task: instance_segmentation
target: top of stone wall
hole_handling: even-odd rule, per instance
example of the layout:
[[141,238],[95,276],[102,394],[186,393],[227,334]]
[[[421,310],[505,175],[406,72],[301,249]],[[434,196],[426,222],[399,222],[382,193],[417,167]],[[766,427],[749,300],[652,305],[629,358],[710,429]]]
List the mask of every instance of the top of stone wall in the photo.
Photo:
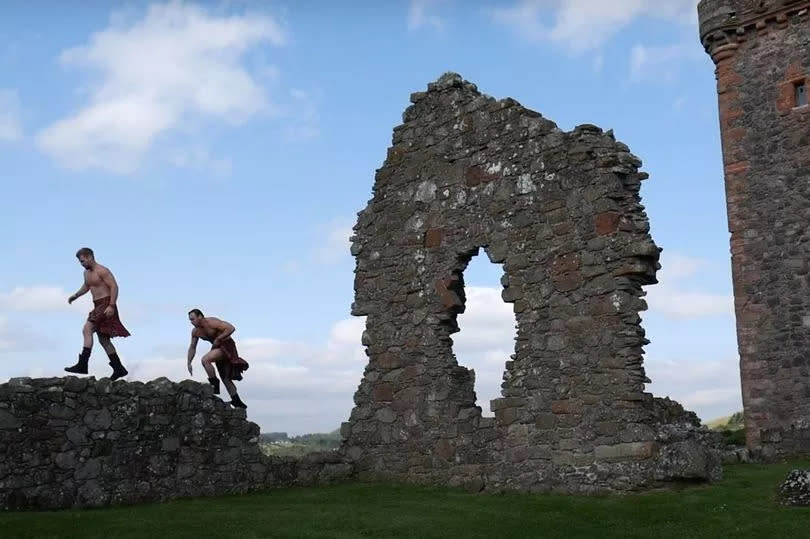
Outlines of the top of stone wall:
[[[108,394],[119,395],[135,395],[149,397],[158,397],[188,393],[201,396],[212,396],[213,392],[209,385],[200,383],[190,379],[175,383],[164,376],[147,382],[135,381],[128,381],[114,382],[108,377],[97,379],[93,376],[87,377],[66,376],[64,377],[36,378],[24,377],[11,378],[8,382],[0,385],[0,400],[10,394],[29,393],[39,392],[43,390],[53,392],[64,391],[74,393],[87,393],[101,395]],[[226,405],[223,409],[231,409]]]

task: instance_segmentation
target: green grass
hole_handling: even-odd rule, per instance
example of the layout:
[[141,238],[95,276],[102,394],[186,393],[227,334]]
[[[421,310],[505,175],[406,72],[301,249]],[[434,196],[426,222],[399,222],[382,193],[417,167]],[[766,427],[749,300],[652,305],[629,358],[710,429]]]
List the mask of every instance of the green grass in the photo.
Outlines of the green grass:
[[95,510],[25,513],[0,513],[0,538],[16,537],[159,538],[239,537],[244,539],[259,537],[334,538],[365,537],[441,538],[562,537],[682,538],[699,537],[794,538],[810,536],[810,508],[790,508],[777,505],[775,491],[790,469],[810,467],[809,461],[771,465],[740,464],[726,467],[726,479],[712,486],[688,486],[680,490],[621,496],[588,497],[555,495],[501,494],[471,495],[457,489],[395,485],[353,484],[311,488],[284,488],[247,495],[172,501],[166,503]]

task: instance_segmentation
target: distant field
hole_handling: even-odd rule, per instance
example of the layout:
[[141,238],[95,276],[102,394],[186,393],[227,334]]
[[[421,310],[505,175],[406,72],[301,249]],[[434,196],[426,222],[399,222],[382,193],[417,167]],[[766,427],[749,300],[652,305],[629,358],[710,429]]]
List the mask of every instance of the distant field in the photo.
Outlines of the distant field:
[[705,425],[711,429],[737,430],[745,428],[742,415],[742,412],[737,412],[732,415],[714,419],[705,423]]
[[457,489],[375,484],[356,484],[311,488],[285,488],[247,495],[196,499],[111,509],[38,513],[0,513],[0,538],[15,537],[46,538],[50,537],[115,538],[157,537],[176,538],[229,537],[244,539],[259,537],[320,538],[374,537],[431,538],[590,537],[653,538],[731,537],[796,538],[810,535],[810,508],[790,508],[777,505],[775,497],[777,487],[791,468],[810,468],[809,460],[787,464],[766,465],[740,464],[726,467],[726,479],[712,486],[687,486],[680,490],[633,495],[589,497],[554,495],[502,494],[471,495]]

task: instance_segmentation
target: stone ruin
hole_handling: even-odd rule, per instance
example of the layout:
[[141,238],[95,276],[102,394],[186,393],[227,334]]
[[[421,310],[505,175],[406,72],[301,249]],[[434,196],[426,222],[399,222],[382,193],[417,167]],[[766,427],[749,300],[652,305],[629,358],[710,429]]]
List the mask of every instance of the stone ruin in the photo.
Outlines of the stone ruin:
[[259,426],[246,420],[245,411],[233,408],[212,395],[211,386],[188,380],[176,384],[163,377],[146,383],[69,376],[53,378],[16,378],[0,386],[0,501],[2,510],[53,509],[104,506],[166,500],[173,498],[241,493],[270,487],[321,484],[348,478],[353,470],[336,454],[320,453],[301,458],[265,456],[258,446]]
[[[648,488],[676,480],[712,480],[721,476],[720,460],[705,443],[707,433],[694,413],[684,411],[678,403],[644,393],[643,347],[647,342],[638,313],[646,308],[642,285],[655,284],[660,250],[650,237],[648,219],[640,202],[641,162],[609,131],[582,124],[569,133],[512,99],[494,100],[455,73],[447,73],[422,92],[414,93],[382,167],[377,171],[371,202],[358,216],[351,247],[356,260],[354,315],[367,317],[363,341],[369,359],[349,421],[342,425],[343,452],[361,477],[468,486],[474,490],[505,489],[594,493]],[[503,263],[503,300],[513,305],[517,326],[515,353],[505,364],[501,397],[490,402],[495,417],[483,417],[474,392],[474,372],[456,362],[451,335],[459,330],[456,317],[465,310],[464,269],[482,249],[493,263]]]

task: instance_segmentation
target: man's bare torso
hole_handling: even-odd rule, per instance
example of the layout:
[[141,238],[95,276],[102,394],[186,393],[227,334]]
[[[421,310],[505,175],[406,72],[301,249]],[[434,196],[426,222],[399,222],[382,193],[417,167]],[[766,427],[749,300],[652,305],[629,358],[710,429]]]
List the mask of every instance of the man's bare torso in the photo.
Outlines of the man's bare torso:
[[212,343],[216,338],[216,337],[225,332],[225,330],[220,328],[212,327],[211,322],[220,320],[212,317],[205,317],[201,327],[195,327],[192,331],[192,335]]
[[97,263],[95,263],[92,269],[86,269],[84,272],[85,285],[89,288],[94,302],[107,297],[111,294],[110,288],[103,280],[102,275],[109,273],[111,273],[109,269]]

